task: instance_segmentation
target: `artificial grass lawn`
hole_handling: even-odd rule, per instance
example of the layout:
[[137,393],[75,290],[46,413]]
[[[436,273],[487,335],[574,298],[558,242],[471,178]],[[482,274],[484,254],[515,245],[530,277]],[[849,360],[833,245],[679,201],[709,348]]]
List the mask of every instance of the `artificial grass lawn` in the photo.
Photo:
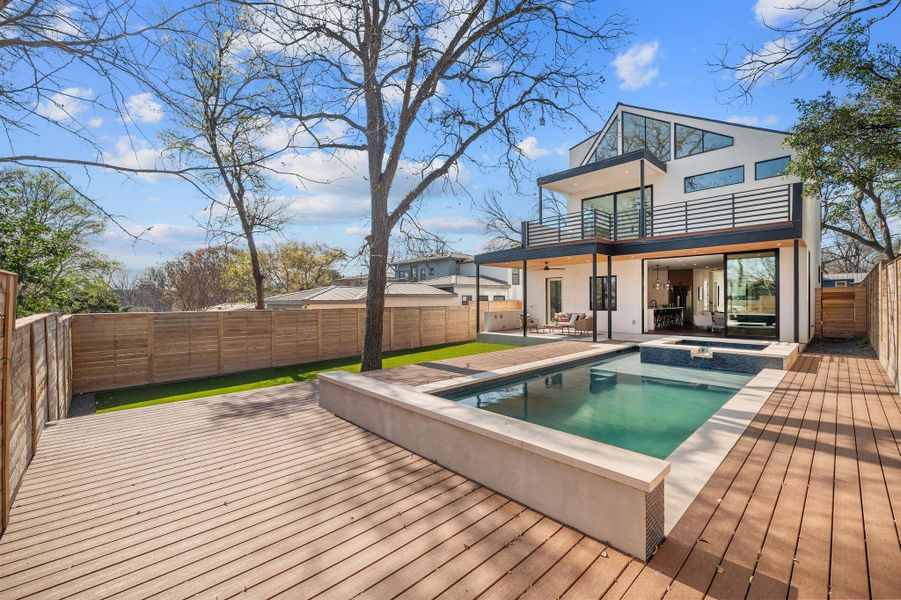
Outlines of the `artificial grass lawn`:
[[[314,379],[319,372],[338,370],[359,372],[360,364],[357,356],[340,359],[237,373],[222,376],[105,392],[95,394],[97,412],[107,412],[166,403],[227,393],[261,388]],[[514,348],[509,345],[471,342],[459,344],[448,344],[410,350],[388,352],[383,355],[383,368],[387,368]]]

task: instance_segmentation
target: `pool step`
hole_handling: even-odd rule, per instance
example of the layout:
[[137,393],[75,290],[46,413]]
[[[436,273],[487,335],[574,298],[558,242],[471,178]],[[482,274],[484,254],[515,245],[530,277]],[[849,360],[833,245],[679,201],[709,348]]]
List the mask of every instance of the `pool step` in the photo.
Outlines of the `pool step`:
[[590,378],[590,382],[589,386],[592,393],[597,393],[604,389],[615,386],[617,379],[617,373],[612,371],[607,370],[600,367],[592,367],[589,372]]

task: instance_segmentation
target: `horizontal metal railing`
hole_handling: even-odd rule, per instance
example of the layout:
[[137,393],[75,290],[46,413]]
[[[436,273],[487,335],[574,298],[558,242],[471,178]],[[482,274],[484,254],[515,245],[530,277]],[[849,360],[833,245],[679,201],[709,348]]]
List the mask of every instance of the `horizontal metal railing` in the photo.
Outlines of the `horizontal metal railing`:
[[530,246],[535,246],[594,239],[604,239],[614,241],[670,235],[688,234],[790,221],[793,217],[792,212],[790,185],[782,185],[655,206],[644,213],[639,209],[621,211],[615,215],[596,209],[556,216],[539,221],[524,222],[524,242]]

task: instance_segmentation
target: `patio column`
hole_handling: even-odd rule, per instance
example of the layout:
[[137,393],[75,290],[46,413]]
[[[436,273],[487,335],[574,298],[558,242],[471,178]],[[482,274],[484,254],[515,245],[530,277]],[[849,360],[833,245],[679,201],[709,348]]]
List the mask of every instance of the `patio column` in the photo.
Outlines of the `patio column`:
[[527,298],[527,261],[524,257],[522,261],[521,276],[520,280],[522,287],[522,305],[523,337],[528,337],[528,321]]
[[646,218],[645,195],[644,158],[639,161],[639,193],[640,200],[639,223],[639,237],[646,237]]
[[475,322],[476,330],[476,339],[480,330],[480,321],[481,317],[480,312],[480,267],[479,263],[476,263],[476,268],[475,272],[476,280],[476,318]]
[[543,189],[539,184],[538,195],[538,218],[539,224],[543,224]]
[[597,279],[597,252],[595,251],[592,255],[592,278],[593,286],[591,292],[591,302],[593,326],[592,337],[593,342],[597,342],[597,297],[596,288],[598,284]]
[[606,295],[607,317],[607,335],[608,339],[612,339],[612,255],[607,255],[607,278]]

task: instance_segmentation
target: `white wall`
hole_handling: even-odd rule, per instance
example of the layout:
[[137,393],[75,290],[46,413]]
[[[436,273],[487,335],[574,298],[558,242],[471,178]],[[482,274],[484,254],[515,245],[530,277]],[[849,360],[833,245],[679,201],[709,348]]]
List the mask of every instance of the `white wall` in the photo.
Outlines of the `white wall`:
[[[482,265],[480,269],[481,276],[496,279],[508,283],[511,287],[507,290],[497,293],[503,293],[507,300],[522,300],[522,284],[512,285],[512,276],[513,270],[509,268],[486,265]],[[473,261],[468,263],[461,263],[460,268],[460,274],[474,277],[476,273],[475,264]],[[463,292],[457,291],[458,294],[469,294],[469,292]],[[455,289],[463,289],[459,287]],[[474,290],[472,293],[474,298]]]
[[[697,198],[701,198],[796,182],[797,178],[780,177],[755,181],[754,162],[793,155],[793,151],[784,144],[785,135],[778,133],[688,117],[683,117],[624,107],[624,111],[727,135],[734,137],[733,146],[667,161],[667,173],[661,174],[646,166],[646,185],[653,185],[654,204],[658,206]],[[684,193],[684,178],[744,164],[745,174],[743,183],[688,193]],[[638,169],[630,169],[635,179],[625,186],[621,180],[613,186],[605,186],[603,174],[597,177],[598,186],[593,187],[583,185],[578,193],[568,195],[568,212],[580,212],[582,198],[639,187]],[[570,166],[581,164],[594,149],[594,138],[591,144],[581,144],[570,151]],[[671,151],[674,154],[674,143],[671,137]],[[675,128],[671,125],[671,136]]]
[[[590,263],[567,266],[563,271],[530,270],[528,276],[528,311],[543,324],[547,322],[546,305],[546,281],[550,278],[562,278],[563,311],[590,314],[589,295],[589,281],[592,271]],[[641,296],[641,259],[613,261],[612,273],[617,279],[617,310],[613,311],[613,331],[624,333],[641,333],[641,312],[643,304]],[[597,327],[599,332],[607,332],[607,312],[599,310]],[[599,257],[597,272],[599,276],[606,275],[606,257]]]

